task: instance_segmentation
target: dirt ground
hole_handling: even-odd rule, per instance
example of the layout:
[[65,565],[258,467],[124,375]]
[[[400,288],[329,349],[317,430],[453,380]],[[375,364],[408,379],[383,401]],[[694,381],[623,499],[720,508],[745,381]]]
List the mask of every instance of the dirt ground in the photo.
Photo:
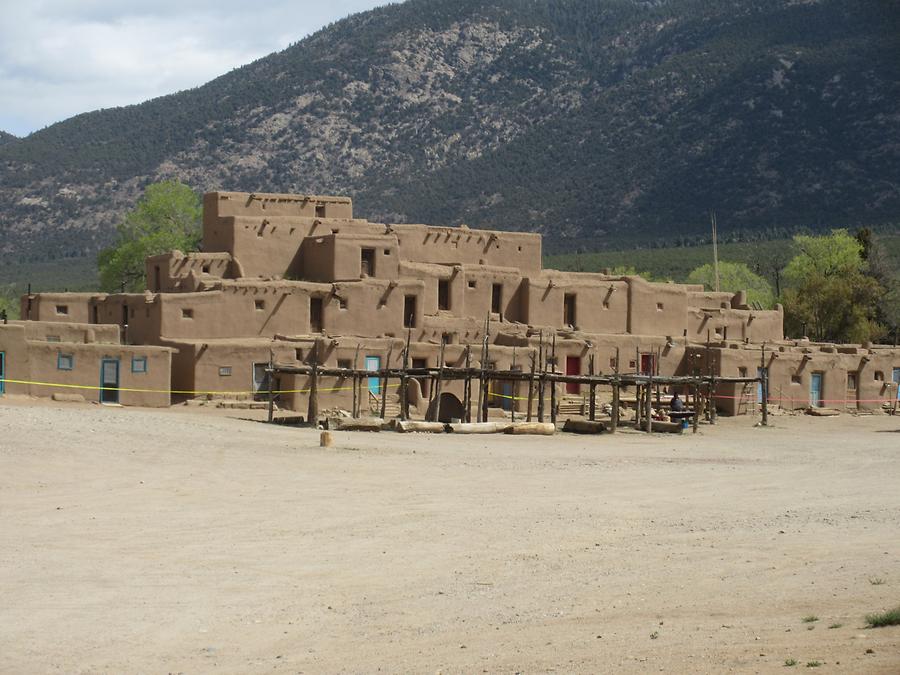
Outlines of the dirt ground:
[[818,672],[900,673],[900,627],[865,629],[863,616],[900,605],[900,417],[774,417],[772,429],[753,428],[753,418],[722,419],[699,434],[529,437],[336,433],[334,448],[318,448],[318,432],[277,426],[196,409],[142,410],[4,399],[0,405],[0,671],[10,673],[580,672],[791,672],[784,661],[821,662]]

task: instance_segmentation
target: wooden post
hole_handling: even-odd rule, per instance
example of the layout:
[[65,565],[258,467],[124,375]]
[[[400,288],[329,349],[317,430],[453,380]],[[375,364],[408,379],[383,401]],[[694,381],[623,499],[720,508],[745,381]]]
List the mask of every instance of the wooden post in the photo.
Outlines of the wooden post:
[[393,345],[393,340],[391,340],[387,356],[386,363],[381,382],[381,396],[380,415],[381,419],[384,419],[386,415],[386,404],[388,385],[388,380],[387,369],[389,369],[392,355]]
[[542,329],[539,334],[539,353],[540,369],[538,387],[538,403],[537,407],[538,421],[544,423],[544,410],[545,406],[544,402],[545,394],[545,364],[546,360],[544,350]]
[[[595,421],[596,413],[596,384],[592,379],[590,383],[589,406],[589,421]],[[594,374],[594,356],[592,353],[589,358],[589,373],[593,379]]]
[[268,395],[268,422],[272,424],[274,416],[274,359],[273,350],[270,349],[270,357],[267,369]]
[[318,382],[318,368],[317,359],[313,359],[312,368],[310,376],[310,385],[307,416],[307,422],[309,426],[316,427],[318,422],[318,394],[317,390]]
[[653,391],[652,378],[652,367],[646,387],[646,431],[648,434],[652,432],[652,395]]
[[[515,395],[517,387],[517,380],[513,380],[510,395],[511,396],[510,400],[511,422],[515,423],[516,403],[516,397]],[[516,348],[514,345],[512,359],[511,370],[516,371]]]
[[611,417],[610,432],[614,433],[616,432],[619,420],[619,402],[620,394],[618,374],[616,374],[612,383],[612,406]]
[[442,335],[439,357],[438,370],[435,391],[435,411],[433,421],[440,421],[441,398],[443,377],[445,342]]
[[644,395],[642,386],[635,382],[635,429],[640,430],[642,426],[642,415],[644,404]]
[[[552,424],[555,424],[557,420],[557,381],[551,381],[551,403],[550,420]],[[552,344],[552,362],[551,366],[553,375],[556,373],[556,360],[557,356],[556,349],[556,332],[554,329]]]
[[359,416],[360,408],[360,402],[359,400],[361,384],[361,380],[358,374],[359,366],[359,355],[361,346],[358,341],[354,354],[352,381],[352,393],[353,397],[352,406],[352,415],[355,419]]
[[485,322],[485,329],[482,342],[482,351],[480,367],[479,381],[480,387],[479,392],[477,421],[482,422],[487,420],[487,393],[486,389],[487,383],[487,379],[486,370],[489,351],[488,345],[489,337],[489,329],[490,315],[488,315]]
[[472,384],[471,377],[471,345],[467,345],[466,349],[465,360],[466,373],[464,383],[464,398],[465,422],[470,423],[471,419]]
[[409,401],[408,388],[409,380],[408,371],[410,363],[410,355],[411,327],[408,331],[406,343],[403,353],[400,389],[400,412],[401,420],[409,420]]
[[532,349],[531,357],[531,365],[528,392],[528,406],[526,419],[527,423],[532,421],[532,412],[534,393],[536,362],[537,358],[535,353]]
[[692,423],[692,430],[695,435],[698,431],[699,418],[700,410],[700,389],[699,382],[695,381],[693,385],[694,411]]

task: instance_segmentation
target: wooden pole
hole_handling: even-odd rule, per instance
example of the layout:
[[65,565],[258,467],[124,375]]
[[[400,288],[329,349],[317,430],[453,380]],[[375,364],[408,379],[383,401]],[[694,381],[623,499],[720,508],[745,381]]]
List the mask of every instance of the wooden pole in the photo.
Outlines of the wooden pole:
[[646,431],[648,434],[652,432],[652,399],[653,387],[652,380],[653,382],[652,367],[646,387]]
[[471,345],[466,346],[465,361],[466,373],[464,383],[464,398],[465,420],[468,424],[471,422],[472,381],[471,376]]
[[409,380],[408,371],[410,363],[410,353],[411,329],[408,329],[406,344],[403,353],[400,389],[400,412],[401,420],[409,420],[409,395],[408,388]]
[[[557,420],[557,383],[553,380],[550,384],[551,388],[551,403],[550,420],[552,424],[555,424]],[[556,347],[556,332],[554,329],[552,344],[552,362],[551,366],[553,375],[556,373],[556,360],[557,356]]]
[[695,435],[698,431],[700,408],[700,389],[699,382],[695,381],[693,385],[694,411],[692,423],[693,432]]
[[[596,413],[596,383],[592,381],[590,385],[589,404],[589,421],[595,421]],[[589,358],[589,373],[593,378],[594,372],[594,356],[592,353]]]
[[610,432],[615,434],[619,421],[619,402],[620,394],[618,374],[616,372],[612,385],[612,406],[611,417]]
[[542,330],[539,333],[539,353],[540,369],[538,385],[538,401],[537,408],[538,422],[544,423],[544,417],[545,377],[545,364],[546,360],[544,350],[543,335]]
[[268,422],[273,423],[274,413],[274,355],[273,350],[270,349],[270,355],[267,372],[268,392]]
[[535,353],[532,349],[531,357],[531,366],[528,390],[528,405],[526,419],[527,423],[532,421],[532,413],[534,393],[536,363],[537,359]]
[[318,394],[317,389],[318,381],[318,368],[317,359],[313,359],[312,370],[310,374],[310,386],[307,416],[307,422],[309,426],[316,427],[318,422]]
[[710,379],[710,418],[711,424],[715,425],[717,422],[716,390],[716,378],[713,374]]
[[381,419],[384,419],[386,415],[386,404],[388,385],[388,378],[387,371],[390,367],[393,348],[393,340],[391,340],[388,351],[384,373],[382,378],[381,391],[381,396],[380,415]]
[[352,387],[353,391],[352,414],[352,418],[358,418],[360,413],[360,404],[359,399],[361,384],[361,379],[358,373],[358,363],[360,348],[360,343],[357,344],[354,356],[353,367],[354,372],[352,376]]
[[642,426],[642,415],[644,403],[644,395],[642,385],[635,383],[635,429],[640,430]]
[[481,422],[487,420],[487,396],[486,385],[487,381],[486,374],[486,370],[488,355],[488,336],[489,330],[490,314],[485,319],[485,328],[482,343],[482,349],[479,376],[479,392],[477,416],[477,421]]
[[441,398],[442,390],[443,377],[445,342],[442,336],[439,357],[438,372],[435,390],[435,411],[433,421],[440,421]]
[[[511,382],[510,394],[511,398],[510,400],[511,422],[515,423],[516,405],[516,398],[515,396],[517,385]],[[512,371],[516,371],[516,348],[514,345],[513,350],[511,369]]]

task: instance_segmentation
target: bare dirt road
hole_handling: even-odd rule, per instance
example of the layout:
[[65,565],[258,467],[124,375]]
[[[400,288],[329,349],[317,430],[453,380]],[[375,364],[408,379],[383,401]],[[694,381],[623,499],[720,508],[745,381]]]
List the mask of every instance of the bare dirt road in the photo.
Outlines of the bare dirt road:
[[900,604],[900,417],[775,418],[770,429],[753,428],[750,418],[727,419],[695,436],[646,436],[632,431],[604,437],[477,437],[335,433],[335,448],[319,449],[317,433],[185,409],[157,411],[2,400],[0,408],[0,670],[10,673],[529,672],[790,672],[818,662],[818,672],[900,673],[900,627],[864,629],[863,615]]

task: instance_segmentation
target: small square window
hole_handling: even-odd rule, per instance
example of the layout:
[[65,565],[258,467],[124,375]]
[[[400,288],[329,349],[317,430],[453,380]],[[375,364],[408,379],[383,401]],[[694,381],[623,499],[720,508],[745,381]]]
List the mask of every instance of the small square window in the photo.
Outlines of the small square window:
[[657,311],[663,311],[664,309],[664,304],[662,303],[657,303],[656,305]]
[[339,298],[339,308],[343,310],[346,310],[348,306],[347,300],[344,298]]
[[391,255],[391,250],[389,249],[384,249],[383,252],[384,255],[387,256]]
[[231,376],[232,372],[232,367],[230,366],[222,366],[220,367],[219,368],[219,376],[225,377],[226,376]]
[[66,305],[56,305],[55,310],[56,310],[56,314],[61,315],[68,315],[69,311],[68,310],[68,306]]
[[315,214],[317,218],[324,218],[326,214],[326,208],[324,204],[316,204],[315,210]]
[[875,371],[874,376],[875,381],[879,381],[883,382],[884,380],[884,375],[883,371]]
[[132,373],[147,373],[147,357],[133,357],[131,363],[131,369]]
[[469,280],[468,283],[468,288],[473,289],[477,288],[476,287],[476,281],[474,280]]
[[208,264],[204,264],[201,269],[203,274],[209,274],[210,272],[211,266]]
[[74,369],[74,355],[68,354],[58,353],[57,369],[61,370],[70,371]]
[[265,309],[265,301],[260,299],[258,299],[254,301],[255,309],[260,311]]
[[794,384],[801,384],[802,379],[800,375],[798,374],[793,374],[791,377],[791,383]]
[[351,369],[352,363],[350,359],[338,359],[337,365],[339,369]]
[[193,317],[193,309],[182,308],[182,318],[187,319],[192,319]]

